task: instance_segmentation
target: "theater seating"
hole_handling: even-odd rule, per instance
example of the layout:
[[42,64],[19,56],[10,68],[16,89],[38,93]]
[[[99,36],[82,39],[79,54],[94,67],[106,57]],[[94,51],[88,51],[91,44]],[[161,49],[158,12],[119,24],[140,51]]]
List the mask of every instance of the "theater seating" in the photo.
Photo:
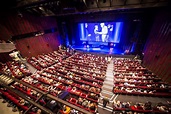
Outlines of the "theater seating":
[[141,66],[140,62],[137,60],[130,59],[126,59],[120,58],[122,59],[115,59],[114,62],[114,73],[115,71],[114,78],[114,87],[113,92],[116,94],[121,94],[136,95],[149,96],[158,97],[162,96],[163,97],[170,97],[171,95],[170,87],[171,87],[168,83],[163,82],[160,78],[153,73],[151,72],[147,69]]
[[[74,104],[79,107],[92,112],[93,114],[97,108],[97,106],[95,106],[95,108],[90,109],[87,104],[87,108],[77,103],[77,99],[80,97],[85,100],[85,103],[97,104],[98,100],[98,99],[105,76],[107,66],[108,62],[105,59],[105,57],[100,57],[96,55],[90,54],[76,53],[70,57],[67,57],[66,53],[58,50],[50,53],[46,54],[39,55],[35,57],[28,58],[27,61],[32,65],[38,70],[36,73],[23,76],[20,76],[23,78],[18,78],[22,81],[27,83],[34,87],[35,87],[45,92],[47,92],[51,94],[56,97],[58,96],[58,97],[64,92],[69,92],[70,95],[65,98],[71,100],[67,100],[69,103]],[[32,100],[37,100],[38,96],[36,96],[40,93],[35,93],[29,88],[21,84],[17,83],[14,83],[10,86],[23,93],[27,96]],[[7,64],[7,68],[4,70],[17,70],[14,68],[18,68],[23,74],[28,70],[22,68],[26,68],[24,66],[20,67],[20,64],[15,62],[10,62],[8,63]],[[45,103],[43,99],[38,101],[41,105],[46,105],[46,101]],[[18,74],[15,74],[16,78],[17,78]],[[22,107],[25,108],[22,110],[26,110],[26,107]],[[15,71],[11,73],[14,75]],[[17,103],[16,99],[14,103]]]

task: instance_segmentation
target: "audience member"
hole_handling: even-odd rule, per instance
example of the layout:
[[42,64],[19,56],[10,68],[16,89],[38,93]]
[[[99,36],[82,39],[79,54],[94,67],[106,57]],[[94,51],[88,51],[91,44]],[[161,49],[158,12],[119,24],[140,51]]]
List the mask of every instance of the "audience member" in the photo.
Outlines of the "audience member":
[[105,106],[109,103],[109,99],[106,95],[106,97],[102,98],[103,103],[103,107],[107,107]]

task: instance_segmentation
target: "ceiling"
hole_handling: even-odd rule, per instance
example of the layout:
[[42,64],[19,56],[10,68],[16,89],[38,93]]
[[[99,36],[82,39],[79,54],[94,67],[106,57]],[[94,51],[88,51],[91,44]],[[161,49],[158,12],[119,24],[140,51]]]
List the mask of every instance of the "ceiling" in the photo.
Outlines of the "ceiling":
[[43,16],[59,16],[63,15],[80,14],[84,14],[92,12],[107,11],[119,10],[136,9],[160,7],[163,7],[168,6],[169,2],[169,0],[6,0],[6,1],[0,4],[0,12],[9,11],[16,11],[20,13],[26,12],[29,13],[36,15]]

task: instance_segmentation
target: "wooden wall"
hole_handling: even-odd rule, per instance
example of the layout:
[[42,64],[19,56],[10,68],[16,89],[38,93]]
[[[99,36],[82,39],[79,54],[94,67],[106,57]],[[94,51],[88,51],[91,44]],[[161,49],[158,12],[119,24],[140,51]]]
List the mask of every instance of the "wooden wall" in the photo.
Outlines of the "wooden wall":
[[[12,36],[14,36],[28,33],[46,30],[46,29],[57,28],[56,18],[52,17],[39,17],[27,14],[18,15],[17,13],[13,13],[0,18],[0,30],[1,28],[0,35],[0,40],[11,40]],[[57,32],[51,33],[46,34],[41,36],[26,38],[14,41],[16,45],[16,47],[21,53],[24,57],[36,56],[37,55],[43,53],[47,53],[53,50],[56,50],[59,45],[59,37],[58,30]]]
[[35,56],[39,54],[52,52],[53,50],[57,50],[57,49],[59,45],[59,43],[57,37],[58,34],[56,33],[48,33],[50,34],[46,34],[42,36],[33,37],[17,40],[15,41],[16,45],[16,48],[21,51],[22,56],[26,57],[30,57]]
[[171,12],[169,12],[166,10],[159,12],[153,24],[153,26],[150,33],[149,37],[144,50],[144,64],[148,69],[152,71],[156,74],[164,80],[162,81],[166,81],[170,83],[171,83]]

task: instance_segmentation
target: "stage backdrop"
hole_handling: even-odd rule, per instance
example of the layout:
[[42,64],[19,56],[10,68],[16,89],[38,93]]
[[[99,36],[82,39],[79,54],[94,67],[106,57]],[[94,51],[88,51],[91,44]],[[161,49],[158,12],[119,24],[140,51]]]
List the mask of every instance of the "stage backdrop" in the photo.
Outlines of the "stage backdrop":
[[[155,13],[155,11],[147,10],[149,11],[137,11],[133,13],[131,12],[122,13],[110,12],[90,13],[85,14],[73,15],[64,16],[58,17],[57,21],[58,23],[58,27],[62,22],[66,23],[67,32],[68,36],[68,40],[70,45],[75,46],[83,47],[85,43],[89,43],[91,48],[91,45],[95,45],[92,47],[98,47],[100,42],[103,45],[108,46],[108,45],[110,41],[115,42],[115,48],[117,48],[123,50],[131,50],[131,48],[134,52],[139,53],[139,50],[143,51],[146,40],[146,39],[150,31],[151,30],[147,29],[151,27],[151,21],[153,21]],[[108,31],[112,30],[112,25],[113,27],[113,32],[109,35],[108,40],[105,40],[105,42],[102,42],[101,27],[101,23],[105,23],[108,29]],[[91,29],[90,32],[92,33],[88,34],[87,35],[86,28],[87,26],[87,29]],[[95,34],[96,29],[98,34],[95,35]],[[84,40],[89,40],[89,42],[88,42]],[[118,22],[123,22],[121,23],[116,23]],[[133,46],[132,47],[133,44],[137,44]],[[115,32],[118,31],[120,32]],[[99,33],[99,38],[98,36]]]

